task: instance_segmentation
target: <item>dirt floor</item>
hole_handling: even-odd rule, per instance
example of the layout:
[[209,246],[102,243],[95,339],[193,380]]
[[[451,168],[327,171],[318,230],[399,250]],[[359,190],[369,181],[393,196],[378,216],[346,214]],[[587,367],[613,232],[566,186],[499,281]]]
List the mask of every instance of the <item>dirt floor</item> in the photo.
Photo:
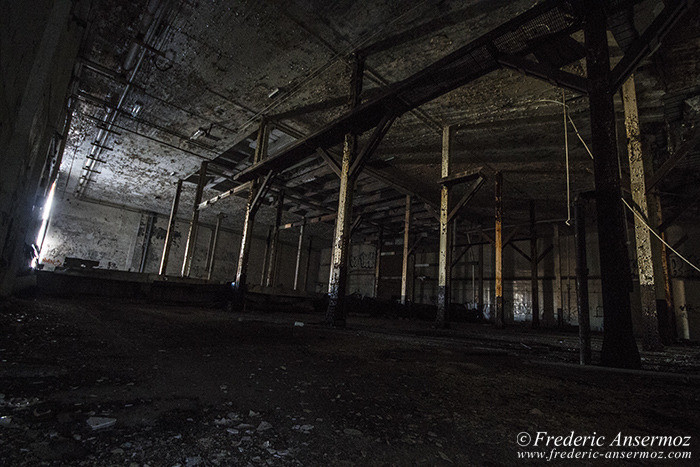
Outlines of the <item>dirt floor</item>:
[[[607,446],[616,435],[690,436],[690,447],[635,448],[665,456],[671,451],[690,451],[693,459],[654,461],[658,463],[697,465],[700,454],[700,348],[687,346],[644,355],[646,368],[683,372],[683,377],[584,370],[564,363],[577,361],[574,334],[514,329],[499,332],[486,325],[461,324],[447,331],[430,331],[430,323],[351,316],[347,330],[331,330],[317,324],[320,315],[228,313],[221,310],[112,301],[39,299],[5,302],[0,319],[0,465],[56,464],[165,466],[226,465],[485,465],[545,462],[520,459],[524,452],[550,452],[550,448],[519,447],[524,431],[535,439],[539,431],[551,436],[586,435],[606,436],[606,447],[579,450],[603,453],[622,449]],[[112,425],[93,430],[89,423]],[[560,446],[558,453],[573,449]]]

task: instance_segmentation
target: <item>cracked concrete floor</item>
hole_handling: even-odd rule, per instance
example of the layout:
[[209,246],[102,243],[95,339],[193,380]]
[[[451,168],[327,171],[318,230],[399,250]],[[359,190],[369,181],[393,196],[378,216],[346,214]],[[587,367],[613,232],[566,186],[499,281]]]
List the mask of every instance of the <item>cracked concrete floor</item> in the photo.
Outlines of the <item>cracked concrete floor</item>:
[[[698,380],[671,380],[653,377],[577,371],[567,368],[528,363],[527,357],[511,350],[497,351],[497,341],[460,340],[401,334],[402,338],[387,338],[391,330],[413,326],[384,320],[383,332],[367,332],[366,325],[338,332],[309,324],[319,316],[307,315],[303,328],[292,325],[300,316],[288,314],[229,314],[219,310],[100,300],[59,300],[45,299],[6,302],[0,315],[0,457],[6,465],[69,464],[92,465],[387,465],[512,464],[518,462],[517,433],[543,431],[556,435],[596,433],[612,437],[622,430],[623,434],[692,436],[692,455],[697,460],[700,429]],[[93,431],[86,421],[92,416],[117,420],[113,426]]]

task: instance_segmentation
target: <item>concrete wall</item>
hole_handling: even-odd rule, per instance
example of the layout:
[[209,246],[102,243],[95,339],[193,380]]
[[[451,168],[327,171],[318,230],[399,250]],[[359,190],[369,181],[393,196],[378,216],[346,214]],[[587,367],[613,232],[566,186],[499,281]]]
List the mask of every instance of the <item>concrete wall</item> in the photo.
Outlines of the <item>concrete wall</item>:
[[25,239],[34,236],[38,227],[40,183],[46,166],[50,141],[58,131],[62,131],[62,123],[65,119],[65,98],[82,31],[81,26],[73,19],[82,15],[87,2],[64,0],[38,0],[30,2],[2,0],[0,4],[0,55],[2,59],[0,70],[2,85],[0,89],[0,202],[0,297],[11,293],[15,275],[21,266],[26,267],[23,254]]
[[[127,208],[79,200],[70,194],[66,197],[59,197],[52,212],[52,217],[42,252],[41,262],[48,271],[63,265],[67,256],[99,262],[99,268],[138,272],[145,245],[149,213]],[[224,227],[220,231],[212,277],[215,281],[232,281],[235,277],[241,238],[240,234]],[[158,273],[167,229],[168,217],[162,214],[157,216],[151,232],[143,272]],[[286,240],[281,240],[277,264],[276,286],[291,289],[293,284],[297,250],[297,243],[289,241],[294,237],[288,235]],[[189,225],[185,219],[178,219],[175,226],[167,271],[167,275],[180,275]],[[214,226],[205,224],[200,226],[192,264],[191,277],[205,279],[207,274],[206,267],[207,255]],[[261,281],[266,243],[266,237],[258,233],[253,238],[248,274],[249,285],[258,285]],[[301,262],[302,285],[309,252],[309,238],[304,241]],[[312,251],[308,270],[315,271],[318,253]],[[315,285],[310,280],[308,289],[313,291]]]

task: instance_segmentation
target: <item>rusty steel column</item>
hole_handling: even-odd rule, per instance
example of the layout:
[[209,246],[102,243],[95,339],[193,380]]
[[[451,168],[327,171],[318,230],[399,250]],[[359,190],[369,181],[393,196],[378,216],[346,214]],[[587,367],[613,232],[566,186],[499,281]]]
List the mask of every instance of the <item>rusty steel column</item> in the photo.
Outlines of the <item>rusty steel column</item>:
[[589,305],[588,280],[588,272],[586,252],[586,220],[585,211],[586,207],[585,203],[581,198],[577,198],[575,202],[575,231],[576,251],[576,288],[578,304],[578,317],[580,349],[580,365],[589,365],[591,362],[591,351]]
[[305,226],[306,222],[306,218],[305,217],[302,224],[300,227],[298,242],[297,253],[296,258],[294,280],[293,287],[295,291],[298,290],[299,278],[300,269],[302,252],[304,237]]
[[[654,270],[652,255],[651,234],[644,223],[638,217],[634,215],[636,255],[640,288],[641,310],[644,327],[643,347],[648,350],[659,350],[663,347],[659,332],[656,302],[656,294]],[[630,185],[634,209],[645,219],[649,219],[649,212],[647,204],[644,163],[638,112],[634,75],[631,75],[622,85],[622,97],[625,115],[625,123],[630,171]]]
[[208,161],[202,161],[196,189],[191,223],[184,255],[184,258],[181,273],[182,277],[189,277],[195,248],[198,230],[199,214],[199,205],[202,200],[203,191],[206,181],[206,177]]
[[383,243],[383,226],[380,225],[375,253],[374,291],[374,297],[378,298],[378,289],[380,277],[381,263],[381,258]]
[[606,26],[605,2],[594,0],[584,0],[585,21],[584,28],[589,95],[592,151],[594,158],[594,173],[604,320],[604,335],[600,362],[605,366],[629,368],[639,368],[641,364],[639,353],[633,336],[630,301],[631,282],[629,257],[626,243],[625,216],[621,199],[620,177],[617,153],[615,114],[613,95],[610,85],[610,65]]
[[501,328],[505,326],[504,317],[503,288],[503,272],[502,255],[503,251],[502,238],[502,221],[503,217],[502,198],[502,191],[503,177],[501,172],[497,172],[495,182],[495,236],[494,247],[495,259],[494,264],[495,286],[495,307],[493,311],[493,322],[495,326]]
[[164,245],[159,271],[159,275],[165,275],[167,271],[167,267],[174,231],[176,219],[182,187],[182,180],[178,180],[169,218]]
[[535,204],[534,200],[530,200],[530,245],[531,269],[532,319],[532,328],[538,328],[540,324],[539,307],[539,290],[538,267],[538,253],[537,246],[536,223],[536,217]]
[[[450,187],[444,183],[441,188],[440,220],[439,235],[438,280],[436,327],[447,327],[449,323],[450,293],[451,259],[451,244],[449,219],[450,207]],[[442,152],[441,177],[444,178],[450,176],[450,164],[453,129],[448,126],[444,126],[442,136]]]
[[217,220],[210,245],[210,249],[207,270],[207,280],[211,280],[214,268],[216,248],[218,243],[219,234],[222,220],[225,216],[221,211],[217,216]]
[[407,194],[406,198],[404,226],[403,251],[401,285],[401,304],[406,306],[408,287],[408,280],[409,250],[411,214],[411,196]]
[[[357,174],[351,175],[349,170],[357,155],[357,134],[348,132],[345,136],[341,166],[339,195],[331,260],[331,269],[328,294],[329,298],[329,303],[326,315],[326,324],[344,328],[346,321],[345,296],[348,268],[348,263],[350,240],[350,230],[352,222],[352,211],[353,193]],[[354,55],[350,84],[351,88],[349,106],[350,110],[360,105],[364,71],[364,58]]]
[[284,199],[284,193],[280,192],[278,196],[275,223],[272,229],[272,234],[269,251],[269,258],[265,282],[265,286],[269,287],[273,287],[275,282],[276,277],[275,276],[276,272],[279,235],[279,228],[281,221],[283,211]]
[[[251,184],[250,190],[247,201],[242,234],[241,237],[241,246],[239,252],[239,257],[236,274],[235,287],[239,292],[245,292],[247,281],[247,271],[254,224],[254,218],[258,207],[253,204],[256,199],[257,192],[261,185],[260,180],[254,179]],[[267,152],[268,140],[268,123],[266,118],[262,118],[258,132],[256,146],[253,163],[260,162],[265,156]]]

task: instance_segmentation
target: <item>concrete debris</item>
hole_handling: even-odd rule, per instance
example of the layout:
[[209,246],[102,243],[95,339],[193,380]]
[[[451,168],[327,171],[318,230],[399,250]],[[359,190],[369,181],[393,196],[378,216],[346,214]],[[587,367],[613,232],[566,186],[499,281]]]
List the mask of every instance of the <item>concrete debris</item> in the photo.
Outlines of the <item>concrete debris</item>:
[[261,421],[256,430],[259,432],[265,431],[272,428],[272,425],[269,423],[265,421]]
[[12,417],[8,416],[1,416],[0,419],[0,427],[7,427],[11,426],[12,421]]
[[362,434],[363,433],[359,430],[351,428],[346,428],[343,430],[346,435],[355,436],[361,436]]
[[302,327],[304,326],[304,322],[296,321],[294,324],[295,327]]
[[187,457],[185,462],[185,466],[188,467],[194,467],[202,463],[202,458],[199,456],[194,456],[192,457]]
[[313,425],[304,424],[306,425],[296,425],[291,428],[296,431],[300,431],[306,434],[308,434],[311,430],[315,429]]
[[115,425],[117,420],[113,418],[103,417],[91,417],[87,419],[87,423],[91,428],[93,430],[97,430],[107,428]]
[[536,416],[542,416],[544,415],[543,412],[536,408],[534,408],[529,411],[530,416],[531,415]]
[[250,410],[248,416],[251,417],[256,417],[260,416],[260,413],[252,411],[253,410]]

